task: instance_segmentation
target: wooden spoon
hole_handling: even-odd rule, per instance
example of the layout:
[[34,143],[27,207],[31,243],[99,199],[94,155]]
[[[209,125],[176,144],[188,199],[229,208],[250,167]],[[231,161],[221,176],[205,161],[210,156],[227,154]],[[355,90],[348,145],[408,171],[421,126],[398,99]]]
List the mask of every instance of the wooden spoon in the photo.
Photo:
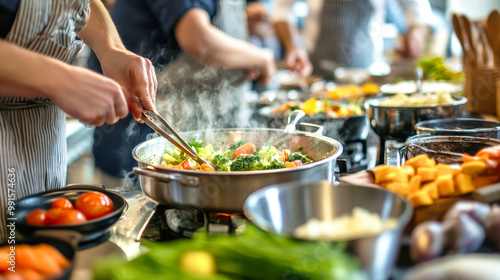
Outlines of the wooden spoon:
[[470,62],[468,56],[468,50],[466,47],[463,34],[464,34],[463,29],[461,26],[460,22],[459,15],[455,14],[453,14],[452,19],[453,27],[456,35],[462,47],[463,53],[464,65],[466,65]]
[[498,31],[500,30],[500,14],[498,10],[493,10],[490,14],[487,19],[486,29],[486,33],[489,43],[490,46],[493,52],[495,64],[496,67],[500,66],[500,39],[498,35]]
[[477,54],[473,36],[472,34],[472,30],[470,21],[467,16],[463,15],[459,17],[459,23],[461,20],[462,27],[466,34],[464,37],[464,42],[465,40],[467,45],[468,44],[470,55],[474,65],[476,65],[481,66],[480,61]]

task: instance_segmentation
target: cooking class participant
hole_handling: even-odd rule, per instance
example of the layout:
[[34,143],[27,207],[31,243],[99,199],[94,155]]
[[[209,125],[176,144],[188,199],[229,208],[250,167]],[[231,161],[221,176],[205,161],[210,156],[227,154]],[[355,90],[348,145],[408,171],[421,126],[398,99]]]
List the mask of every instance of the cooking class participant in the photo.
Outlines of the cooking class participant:
[[[0,46],[0,201],[0,242],[5,242],[9,233],[6,227],[6,209],[10,188],[15,191],[15,200],[32,194],[63,187],[66,182],[66,165],[65,113],[87,124],[94,125],[111,124],[128,115],[127,106],[136,117],[143,110],[136,98],[140,97],[147,108],[154,109],[156,78],[151,62],[126,50],[121,42],[112,22],[101,1],[61,0],[44,1],[34,0],[0,2],[1,33]],[[69,65],[83,44],[81,40],[92,48],[101,60],[106,78],[84,68]]]
[[[285,61],[287,68],[307,77],[314,68],[314,74],[331,77],[331,71],[337,66],[360,68],[367,68],[378,62],[383,62],[383,41],[381,29],[385,19],[385,13],[388,0],[306,0],[309,10],[303,33],[309,55],[302,49],[296,46],[292,37],[295,32],[291,29],[290,19],[291,9],[296,0],[276,0],[276,4],[272,18],[277,35],[285,49],[286,55]],[[428,31],[427,26],[432,15],[428,0],[398,0],[405,13],[409,28],[404,36],[401,48],[398,52],[404,57],[417,57],[423,52]]]
[[[177,131],[204,129],[211,127],[242,127],[245,117],[237,113],[240,107],[244,103],[243,96],[247,78],[256,79],[262,83],[267,83],[275,71],[273,57],[267,52],[244,41],[247,36],[245,21],[245,0],[158,0],[154,1],[132,0],[117,0],[111,10],[111,15],[126,46],[135,52],[149,58],[157,68],[162,68],[162,72],[158,75],[159,84],[158,97],[158,110]],[[154,131],[147,126],[133,123],[130,116],[114,125],[107,125],[97,128],[94,135],[93,154],[103,182],[108,182],[117,187],[120,183],[118,179],[138,165],[131,155],[133,147],[146,140],[148,135]],[[91,58],[88,64],[93,64]]]

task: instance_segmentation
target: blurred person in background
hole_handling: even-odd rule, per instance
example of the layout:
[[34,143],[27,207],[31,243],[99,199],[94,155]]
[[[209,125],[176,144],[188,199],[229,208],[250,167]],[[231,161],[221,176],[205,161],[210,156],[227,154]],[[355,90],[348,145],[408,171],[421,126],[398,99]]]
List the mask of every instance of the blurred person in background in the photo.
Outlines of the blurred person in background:
[[[136,98],[140,98],[147,109],[155,108],[156,77],[151,62],[126,50],[121,42],[112,22],[101,1],[61,0],[44,1],[25,0],[21,1],[0,1],[0,167],[0,206],[0,242],[6,242],[6,208],[9,198],[19,199],[33,194],[63,187],[66,182],[66,162],[65,113],[87,124],[98,126],[105,123],[112,124],[127,115],[129,109],[136,118],[144,110]],[[103,66],[105,77],[83,68],[69,65],[82,45],[82,40],[95,51]]]
[[[314,73],[328,78],[336,67],[368,68],[375,63],[384,61],[383,52],[383,41],[381,28],[385,21],[385,14],[388,0],[360,0],[356,1],[334,0],[306,0],[309,10],[304,29],[302,33],[307,47],[307,52],[294,44],[293,18],[290,17],[292,5],[298,0],[277,0],[272,17],[273,24],[277,35],[285,50],[285,59],[286,67],[305,76],[309,75],[314,67]],[[418,57],[424,50],[429,22],[432,18],[430,6],[428,0],[398,0],[404,12],[408,27],[398,53],[405,57]]]
[[[158,110],[177,131],[204,129],[218,127],[242,127],[248,121],[243,114],[244,94],[247,89],[247,79],[255,79],[262,83],[267,83],[275,71],[273,57],[270,53],[250,44],[245,41],[248,37],[245,14],[246,0],[117,0],[111,9],[111,15],[126,46],[135,52],[149,58],[160,72],[158,76],[159,83],[158,98]],[[119,180],[137,164],[131,154],[133,148],[145,140],[154,131],[145,125],[137,125],[130,116],[114,125],[100,127],[95,130],[93,153],[96,165],[102,178],[115,186],[120,184]],[[89,66],[96,69],[95,60],[89,59]]]

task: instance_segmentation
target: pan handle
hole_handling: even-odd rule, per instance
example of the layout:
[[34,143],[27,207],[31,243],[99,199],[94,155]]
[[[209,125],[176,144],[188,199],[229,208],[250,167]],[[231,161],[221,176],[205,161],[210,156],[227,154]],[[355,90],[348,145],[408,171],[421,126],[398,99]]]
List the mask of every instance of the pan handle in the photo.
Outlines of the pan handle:
[[178,182],[186,186],[196,187],[199,186],[199,179],[196,177],[185,176],[178,174],[169,174],[157,172],[146,168],[134,167],[133,169],[133,173],[137,175],[141,175],[151,177],[160,181],[169,183],[169,182],[173,181]]
[[300,125],[304,126],[308,126],[317,128],[317,129],[313,134],[320,136],[324,135],[323,134],[324,127],[320,125],[309,123],[300,123]]
[[290,111],[288,118],[288,122],[284,130],[284,133],[291,133],[295,131],[296,130],[296,126],[299,120],[305,116],[305,113],[301,110],[295,110],[291,112]]

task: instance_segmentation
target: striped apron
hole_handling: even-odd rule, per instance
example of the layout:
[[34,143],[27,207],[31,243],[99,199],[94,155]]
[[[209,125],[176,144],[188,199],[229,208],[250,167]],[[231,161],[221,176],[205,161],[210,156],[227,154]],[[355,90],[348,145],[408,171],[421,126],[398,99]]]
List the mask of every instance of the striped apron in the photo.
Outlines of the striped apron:
[[[26,98],[7,96],[0,96],[0,203],[0,242],[4,242],[7,235],[6,227],[5,210],[8,200],[8,180],[14,176],[15,199],[20,199],[31,194],[59,188],[65,185],[66,177],[66,157],[65,116],[64,112],[48,99],[40,98]],[[18,7],[17,14],[6,40],[21,47],[67,62],[72,62],[83,43],[75,37],[84,26],[90,13],[89,4],[90,0],[21,0]]]
[[383,49],[381,27],[384,22],[386,0],[324,0],[319,21],[320,28],[314,51],[311,53],[310,58],[314,68],[314,74],[326,76],[332,74],[327,72],[322,69],[323,61],[337,66],[363,68],[368,67],[373,63],[382,59]]
[[[158,76],[159,90],[157,105],[159,111],[178,131],[202,130],[213,128],[221,128],[242,127],[247,125],[249,112],[245,110],[243,96],[249,85],[242,70],[232,69],[217,69],[213,67],[201,64],[182,52],[173,62],[166,66]],[[217,0],[217,11],[212,20],[213,25],[228,35],[241,40],[247,40],[247,32],[245,10],[246,4],[245,0]]]

